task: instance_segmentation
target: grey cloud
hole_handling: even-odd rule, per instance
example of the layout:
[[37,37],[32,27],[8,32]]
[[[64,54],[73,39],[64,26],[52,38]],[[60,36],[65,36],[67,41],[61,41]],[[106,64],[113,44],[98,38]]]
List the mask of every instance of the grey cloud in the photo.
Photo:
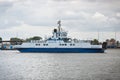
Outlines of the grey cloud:
[[0,2],[0,16],[4,13],[11,7],[13,6],[13,3],[11,2],[2,1],[4,2]]
[[[46,25],[45,21],[47,21],[47,23],[51,23],[46,20],[44,20],[44,24],[43,21],[43,17],[41,17],[45,14],[44,13],[41,15],[36,16],[35,13],[36,15],[37,11],[36,13],[35,11],[36,7],[37,9],[36,11],[38,10],[38,11],[38,15],[41,8],[41,7],[45,8],[43,7],[46,6],[47,0],[45,1],[36,0],[36,2],[35,2],[32,0],[23,0],[25,1],[10,2],[3,2],[2,1],[1,6],[3,6],[3,8],[7,7],[9,10],[6,11],[8,12],[4,12],[4,15],[0,15],[1,16],[3,17],[1,18],[0,19],[0,27],[1,29],[8,28],[21,25],[23,23],[35,26],[44,25]],[[7,4],[9,3],[14,3],[12,7],[12,5],[10,6],[6,6],[11,4]],[[47,19],[47,14],[45,18],[45,15],[44,18]],[[41,12],[43,12],[42,10]],[[50,19],[49,21],[51,21]]]
[[[120,10],[118,6],[119,1],[117,0],[104,0],[75,0],[77,1],[78,1],[78,3],[71,3],[67,4],[67,3],[64,4],[65,1],[67,2],[76,1],[74,0],[59,0],[60,1],[62,1],[62,3],[60,3],[56,0],[50,1],[46,0],[41,2],[40,0],[32,1],[34,0],[26,0],[28,1],[19,2],[12,4],[14,3],[7,2],[1,3],[0,8],[1,10],[7,9],[5,10],[9,9],[6,13],[5,11],[4,17],[3,15],[1,19],[0,17],[0,28],[7,28],[15,26],[18,26],[22,24],[21,22],[22,22],[29,25],[36,26],[52,26],[56,25],[56,21],[60,19],[61,19],[64,26],[67,26],[71,28],[71,29],[75,28],[76,30],[83,31],[96,31],[97,29],[105,31],[109,31],[118,30],[119,32],[120,28],[118,26],[120,25],[119,20],[119,18],[114,15]],[[98,12],[102,14],[109,19],[115,18],[114,22],[112,21],[103,22],[95,23],[98,21],[93,19],[92,20],[92,16],[97,12]],[[79,2],[80,1],[81,4],[79,4]],[[1,13],[0,15],[1,17]],[[116,4],[113,4],[114,3]],[[98,18],[99,20],[99,17]]]
[[14,4],[11,2],[4,1],[0,2],[0,7],[10,7]]

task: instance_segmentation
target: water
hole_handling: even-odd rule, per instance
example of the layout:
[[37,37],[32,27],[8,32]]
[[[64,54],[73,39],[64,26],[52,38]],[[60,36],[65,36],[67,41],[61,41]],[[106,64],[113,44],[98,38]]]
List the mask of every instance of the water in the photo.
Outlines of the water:
[[74,53],[62,53],[57,54],[53,53],[20,53],[17,51],[0,51],[0,80],[120,80],[120,49],[108,49],[106,53],[100,53],[94,54],[88,53],[84,54]]

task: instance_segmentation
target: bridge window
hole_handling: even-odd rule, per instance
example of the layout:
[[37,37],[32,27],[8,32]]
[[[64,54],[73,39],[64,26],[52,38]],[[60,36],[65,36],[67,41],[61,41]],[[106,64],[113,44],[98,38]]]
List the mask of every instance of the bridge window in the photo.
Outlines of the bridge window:
[[70,44],[70,46],[75,46],[75,44]]
[[40,44],[36,44],[36,46],[40,46]]
[[67,46],[67,44],[58,44],[61,46]]
[[48,46],[48,44],[43,44],[44,46]]

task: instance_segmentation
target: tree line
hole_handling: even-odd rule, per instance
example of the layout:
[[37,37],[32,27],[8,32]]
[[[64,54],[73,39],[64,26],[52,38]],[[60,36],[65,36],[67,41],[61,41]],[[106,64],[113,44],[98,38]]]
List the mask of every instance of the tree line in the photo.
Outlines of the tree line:
[[[10,40],[11,44],[15,45],[16,44],[21,44],[23,42],[30,42],[32,40],[41,40],[43,38],[39,36],[34,36],[32,37],[28,37],[30,38],[23,39],[16,37],[14,37],[10,38]],[[91,39],[91,44],[95,45],[98,44],[103,44],[97,40],[99,39],[93,39],[92,41]],[[105,39],[107,40],[104,42],[108,42],[108,41],[112,42],[119,43],[119,41],[117,41],[113,38],[109,39]],[[0,37],[0,44],[2,41],[2,37]]]
[[[17,37],[14,37],[10,38],[10,43],[13,45],[17,44],[21,44],[23,42],[28,42],[32,40],[41,40],[43,38],[39,36],[34,36],[26,39],[22,39]],[[3,41],[1,37],[0,38],[0,42],[2,42]]]

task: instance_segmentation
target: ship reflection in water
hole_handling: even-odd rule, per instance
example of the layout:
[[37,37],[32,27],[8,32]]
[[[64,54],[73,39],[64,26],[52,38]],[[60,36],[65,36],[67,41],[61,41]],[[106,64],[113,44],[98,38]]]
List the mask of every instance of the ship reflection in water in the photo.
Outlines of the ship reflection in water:
[[120,50],[118,49],[109,49],[108,48],[107,53],[99,54],[91,54],[87,53],[85,54],[81,54],[67,53],[63,54],[57,53],[59,54],[51,53],[40,53],[42,54],[36,53],[37,54],[29,53],[30,54],[25,53],[21,53],[17,51],[0,51],[0,80],[120,80]]

